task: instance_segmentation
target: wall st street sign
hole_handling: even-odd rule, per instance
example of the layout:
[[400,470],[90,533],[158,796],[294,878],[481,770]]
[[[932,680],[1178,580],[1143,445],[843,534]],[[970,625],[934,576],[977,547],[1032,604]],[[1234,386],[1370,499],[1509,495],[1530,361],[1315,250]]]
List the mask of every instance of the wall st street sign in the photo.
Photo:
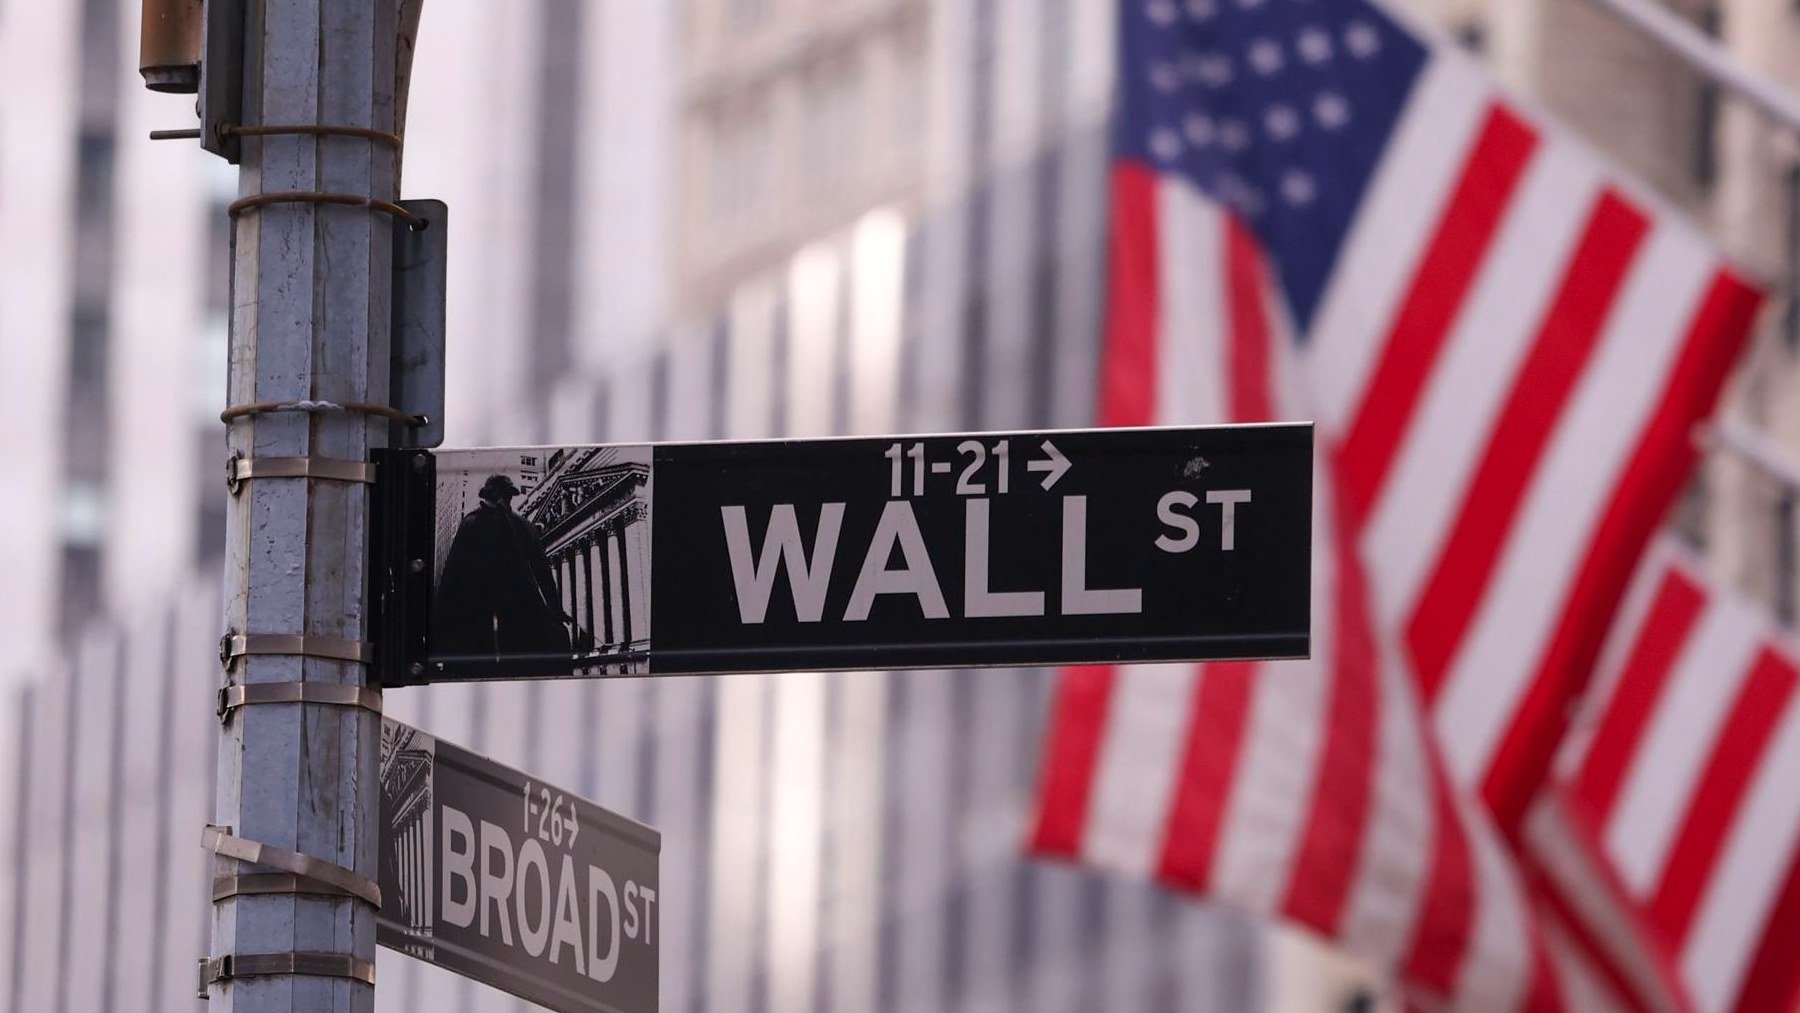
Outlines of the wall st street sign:
[[381,827],[379,878],[383,903],[378,922],[378,942],[563,1013],[652,1013],[657,1009],[660,912],[658,889],[659,833],[576,796],[391,719],[383,719],[381,759]]
[[384,644],[401,644],[383,661],[388,684],[450,680],[1301,657],[1308,653],[1312,438],[1308,424],[968,434],[813,440],[391,452],[381,465],[387,534]]

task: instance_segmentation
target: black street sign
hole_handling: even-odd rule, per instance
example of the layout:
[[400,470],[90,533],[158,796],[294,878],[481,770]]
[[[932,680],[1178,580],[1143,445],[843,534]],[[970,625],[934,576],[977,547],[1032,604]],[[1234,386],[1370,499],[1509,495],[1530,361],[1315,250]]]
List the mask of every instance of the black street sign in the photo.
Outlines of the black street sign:
[[658,892],[659,833],[576,796],[388,718],[384,719],[382,737],[379,943],[563,1013],[654,1013],[658,1002],[658,959],[661,916]]
[[445,680],[1306,657],[1309,647],[1312,429],[1305,424],[973,434],[813,440],[392,452],[382,470],[384,510],[401,520],[388,535],[387,579],[384,681],[395,684]]

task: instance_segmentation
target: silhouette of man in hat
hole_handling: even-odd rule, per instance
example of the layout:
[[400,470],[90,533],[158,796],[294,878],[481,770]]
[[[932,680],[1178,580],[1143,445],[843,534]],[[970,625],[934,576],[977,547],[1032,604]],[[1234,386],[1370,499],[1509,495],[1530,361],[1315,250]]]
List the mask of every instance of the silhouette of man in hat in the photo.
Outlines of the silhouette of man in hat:
[[480,504],[460,523],[446,558],[433,605],[432,646],[434,654],[470,656],[570,655],[571,640],[561,607],[561,595],[535,526],[513,510],[511,503],[521,492],[509,477],[495,474],[486,480],[478,494]]

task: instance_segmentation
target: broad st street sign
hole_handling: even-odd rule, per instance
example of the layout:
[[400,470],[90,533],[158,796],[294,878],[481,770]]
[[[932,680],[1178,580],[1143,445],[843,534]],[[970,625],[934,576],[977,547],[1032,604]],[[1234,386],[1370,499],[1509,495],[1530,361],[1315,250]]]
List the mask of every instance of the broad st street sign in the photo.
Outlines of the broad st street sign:
[[403,645],[383,660],[388,685],[448,680],[1303,657],[1309,650],[1312,429],[1306,424],[740,442],[389,452],[382,473],[386,544],[383,643]]
[[659,833],[569,793],[395,721],[384,718],[382,737],[379,943],[504,990],[561,1013],[654,1013],[658,1000],[658,958],[661,923],[658,890]]

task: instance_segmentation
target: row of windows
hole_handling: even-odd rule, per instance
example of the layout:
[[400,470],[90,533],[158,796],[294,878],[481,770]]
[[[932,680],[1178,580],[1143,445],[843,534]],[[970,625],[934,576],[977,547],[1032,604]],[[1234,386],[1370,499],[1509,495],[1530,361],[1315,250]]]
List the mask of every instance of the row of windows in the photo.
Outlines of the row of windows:
[[854,181],[864,160],[871,126],[863,77],[858,67],[841,68],[800,91],[799,142],[797,147],[786,145],[777,113],[777,88],[751,98],[740,106],[716,117],[712,139],[709,217],[714,228],[731,235],[758,224],[780,207],[784,146],[791,149],[801,201],[838,192]]
[[918,46],[880,37],[855,49],[758,82],[752,89],[699,107],[690,118],[689,151],[694,183],[701,188],[690,206],[690,232],[694,245],[712,256],[755,245],[786,225],[807,221],[831,209],[847,210],[880,196],[884,185],[914,176],[922,124],[922,51]]
[[745,33],[757,31],[773,24],[779,15],[790,14],[799,19],[817,15],[822,9],[841,8],[860,2],[872,2],[872,0],[714,0],[723,4],[723,17],[719,23],[725,31],[740,37]]

